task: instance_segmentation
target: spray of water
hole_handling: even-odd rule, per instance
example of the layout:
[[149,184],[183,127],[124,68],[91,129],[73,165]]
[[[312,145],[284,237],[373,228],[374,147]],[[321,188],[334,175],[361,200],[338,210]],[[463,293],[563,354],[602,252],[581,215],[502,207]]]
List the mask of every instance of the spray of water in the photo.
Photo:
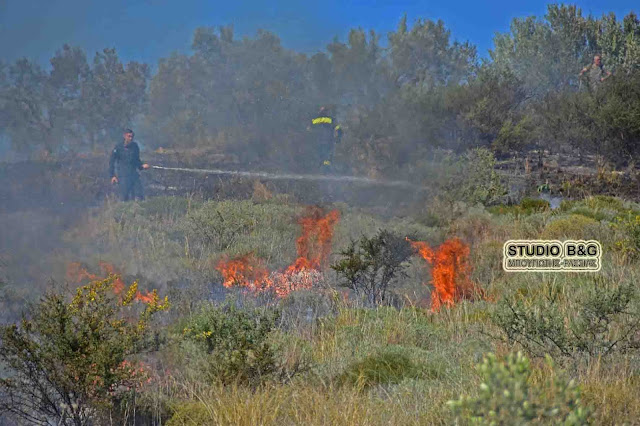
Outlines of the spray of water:
[[392,180],[379,180],[361,177],[353,176],[323,175],[313,174],[282,174],[262,172],[253,172],[232,170],[214,169],[198,169],[174,167],[152,166],[153,169],[177,171],[206,174],[224,175],[228,175],[275,180],[301,180],[324,181],[333,181],[378,186],[401,187],[419,191],[429,189],[425,186],[416,185],[406,181]]

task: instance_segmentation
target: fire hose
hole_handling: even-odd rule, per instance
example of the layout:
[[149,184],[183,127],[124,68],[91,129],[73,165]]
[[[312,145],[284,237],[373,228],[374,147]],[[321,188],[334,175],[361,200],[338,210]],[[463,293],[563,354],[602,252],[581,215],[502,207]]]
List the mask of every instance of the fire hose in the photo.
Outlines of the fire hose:
[[175,167],[154,166],[150,168],[161,170],[186,172],[219,175],[226,175],[274,180],[307,180],[324,181],[347,182],[378,186],[401,187],[417,190],[425,190],[429,188],[425,186],[416,185],[406,181],[396,180],[382,180],[353,176],[327,175],[322,175],[314,174],[310,175],[304,174],[281,174],[262,172],[253,172],[232,170],[214,169],[202,169]]

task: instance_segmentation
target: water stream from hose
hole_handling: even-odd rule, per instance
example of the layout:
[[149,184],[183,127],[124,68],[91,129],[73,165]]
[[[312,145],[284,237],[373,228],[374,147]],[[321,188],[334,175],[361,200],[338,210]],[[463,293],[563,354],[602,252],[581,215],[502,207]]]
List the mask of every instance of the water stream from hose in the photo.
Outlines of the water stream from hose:
[[150,168],[161,170],[177,171],[206,174],[223,175],[227,175],[274,180],[300,180],[323,181],[330,181],[352,183],[376,186],[380,186],[399,187],[416,190],[428,190],[427,186],[416,185],[406,181],[394,180],[382,180],[353,176],[326,175],[318,174],[284,174],[261,172],[256,172],[216,169],[201,169],[174,167],[154,166]]

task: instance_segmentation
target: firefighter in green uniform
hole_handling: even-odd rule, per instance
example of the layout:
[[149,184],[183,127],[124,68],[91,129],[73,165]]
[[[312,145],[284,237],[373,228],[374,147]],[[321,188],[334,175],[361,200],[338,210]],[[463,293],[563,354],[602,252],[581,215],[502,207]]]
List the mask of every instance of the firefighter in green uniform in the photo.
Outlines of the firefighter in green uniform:
[[311,121],[311,128],[315,134],[316,151],[322,172],[329,172],[333,169],[332,165],[335,145],[340,143],[342,135],[342,129],[337,123],[335,119],[331,114],[328,108],[323,106],[315,117]]
[[578,77],[582,78],[586,75],[590,87],[593,91],[604,81],[611,76],[611,72],[605,69],[602,63],[601,55],[594,55],[593,63],[583,68],[580,73]]

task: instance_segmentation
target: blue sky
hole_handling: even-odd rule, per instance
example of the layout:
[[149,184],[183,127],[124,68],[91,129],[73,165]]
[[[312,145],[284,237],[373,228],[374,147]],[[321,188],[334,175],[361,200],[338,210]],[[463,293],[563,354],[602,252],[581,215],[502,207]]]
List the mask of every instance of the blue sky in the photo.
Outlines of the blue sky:
[[[395,29],[401,16],[406,12],[410,23],[417,18],[443,20],[456,40],[468,40],[477,45],[482,56],[486,56],[495,32],[507,32],[512,18],[533,15],[543,15],[549,2],[525,0],[514,1],[500,0],[482,2],[475,0],[419,1],[398,0],[394,1],[276,0],[269,1],[247,0],[225,1],[203,0],[100,0],[0,0],[0,60],[12,61],[20,57],[27,57],[46,65],[53,53],[65,43],[83,47],[91,60],[97,50],[107,47],[115,47],[124,60],[140,60],[152,64],[176,50],[188,52],[194,29],[201,26],[233,25],[237,36],[254,35],[258,28],[269,30],[279,35],[285,47],[308,53],[320,52],[336,35],[344,41],[350,28],[359,27],[377,30],[386,40],[386,34]],[[640,12],[638,3],[628,0],[588,1],[573,2],[581,7],[584,13],[598,15],[612,11],[620,18],[632,10]]]

